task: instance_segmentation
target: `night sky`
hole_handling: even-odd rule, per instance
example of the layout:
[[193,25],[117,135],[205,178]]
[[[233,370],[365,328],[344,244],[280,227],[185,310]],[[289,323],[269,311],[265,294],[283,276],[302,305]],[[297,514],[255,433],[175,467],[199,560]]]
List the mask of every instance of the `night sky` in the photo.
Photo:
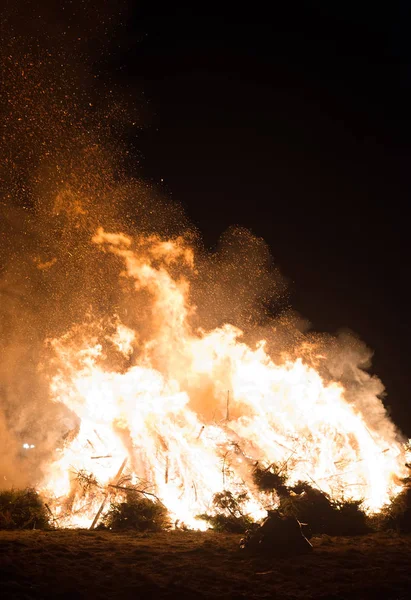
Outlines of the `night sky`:
[[263,3],[247,4],[247,8],[170,4],[168,9],[144,2],[131,9],[105,69],[132,95],[146,97],[149,126],[129,137],[130,148],[134,148],[143,175],[182,204],[203,235],[207,246],[213,247],[224,230],[231,224],[244,225],[268,242],[276,263],[290,281],[290,303],[320,331],[336,332],[342,328],[352,329],[375,351],[372,370],[383,379],[394,420],[409,436],[411,432],[411,402],[409,396],[409,351],[411,332],[408,286],[410,253],[408,205],[409,183],[411,80],[411,50],[407,32],[411,14],[407,2],[394,3],[388,11],[348,1],[334,8],[327,2],[274,3],[272,16]]

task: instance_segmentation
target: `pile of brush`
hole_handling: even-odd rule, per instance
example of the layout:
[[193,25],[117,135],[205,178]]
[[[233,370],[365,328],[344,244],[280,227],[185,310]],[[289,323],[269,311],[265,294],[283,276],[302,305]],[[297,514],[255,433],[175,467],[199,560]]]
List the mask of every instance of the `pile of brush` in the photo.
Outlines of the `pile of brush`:
[[119,500],[115,498],[110,504],[110,506],[103,518],[99,528],[108,529],[115,531],[128,530],[132,530],[140,532],[156,532],[166,530],[171,527],[171,523],[167,509],[158,499],[151,500],[139,492],[131,490],[125,493],[123,498]]
[[[284,519],[289,518],[296,519],[301,525],[303,534],[308,538],[314,535],[350,536],[361,535],[377,530],[395,530],[402,533],[411,533],[411,482],[404,479],[405,489],[376,516],[370,517],[364,512],[362,500],[336,500],[307,482],[301,481],[290,486],[287,472],[280,466],[274,464],[264,465],[257,463],[252,472],[253,481],[257,489],[268,497],[266,505],[268,509],[275,507],[279,516]],[[202,514],[197,517],[207,521],[214,530],[233,533],[244,533],[256,531],[256,525],[244,509],[246,494],[233,495],[230,490],[215,494],[209,514]]]
[[21,490],[13,489],[0,491],[0,529],[12,530],[19,529],[48,529],[52,527],[52,521],[51,514],[46,505],[44,504],[35,490],[31,488]]

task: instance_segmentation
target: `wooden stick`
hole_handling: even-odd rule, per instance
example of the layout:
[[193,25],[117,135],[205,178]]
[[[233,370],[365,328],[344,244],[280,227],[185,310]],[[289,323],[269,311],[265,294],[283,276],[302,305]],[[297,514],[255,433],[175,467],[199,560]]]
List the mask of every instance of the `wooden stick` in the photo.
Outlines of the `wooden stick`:
[[108,458],[112,458],[112,455],[103,455],[101,456],[92,456],[91,459],[97,459]]
[[[111,490],[108,490],[105,495],[98,511],[90,527],[90,530],[93,530],[97,524],[98,521],[108,498],[111,494]],[[127,458],[125,458],[121,466],[114,479],[117,483],[120,478],[125,466],[127,462]],[[107,487],[111,487],[110,485]]]

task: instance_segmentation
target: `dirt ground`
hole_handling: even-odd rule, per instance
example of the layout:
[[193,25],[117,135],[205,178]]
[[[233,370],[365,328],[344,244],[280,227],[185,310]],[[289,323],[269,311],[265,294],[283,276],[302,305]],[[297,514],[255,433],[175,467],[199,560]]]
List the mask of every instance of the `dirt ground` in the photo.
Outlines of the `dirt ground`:
[[239,535],[175,531],[156,534],[117,534],[103,531],[69,530],[49,531],[0,532],[0,598],[5,599],[150,599],[163,598],[196,599],[209,598],[230,599],[247,598],[285,600],[305,598],[330,600],[363,599],[405,600],[411,597],[411,537],[385,533],[356,537],[335,538],[327,536],[313,538],[314,553],[300,557],[264,560],[244,555],[239,549]]

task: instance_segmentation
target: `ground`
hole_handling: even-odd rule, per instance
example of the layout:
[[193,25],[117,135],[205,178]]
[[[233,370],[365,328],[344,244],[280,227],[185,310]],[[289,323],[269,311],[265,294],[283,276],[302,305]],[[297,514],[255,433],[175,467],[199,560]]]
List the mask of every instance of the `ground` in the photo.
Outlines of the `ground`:
[[405,600],[411,591],[411,536],[383,533],[357,537],[338,537],[320,536],[312,539],[314,550],[312,554],[293,558],[267,559],[246,556],[239,549],[240,536],[206,532],[187,532],[177,531],[154,534],[113,533],[108,531],[60,530],[46,531],[0,532],[0,594],[2,599],[105,599],[171,598],[200,600],[204,598],[235,599],[241,598],[287,600],[303,598],[328,600],[363,599]]

